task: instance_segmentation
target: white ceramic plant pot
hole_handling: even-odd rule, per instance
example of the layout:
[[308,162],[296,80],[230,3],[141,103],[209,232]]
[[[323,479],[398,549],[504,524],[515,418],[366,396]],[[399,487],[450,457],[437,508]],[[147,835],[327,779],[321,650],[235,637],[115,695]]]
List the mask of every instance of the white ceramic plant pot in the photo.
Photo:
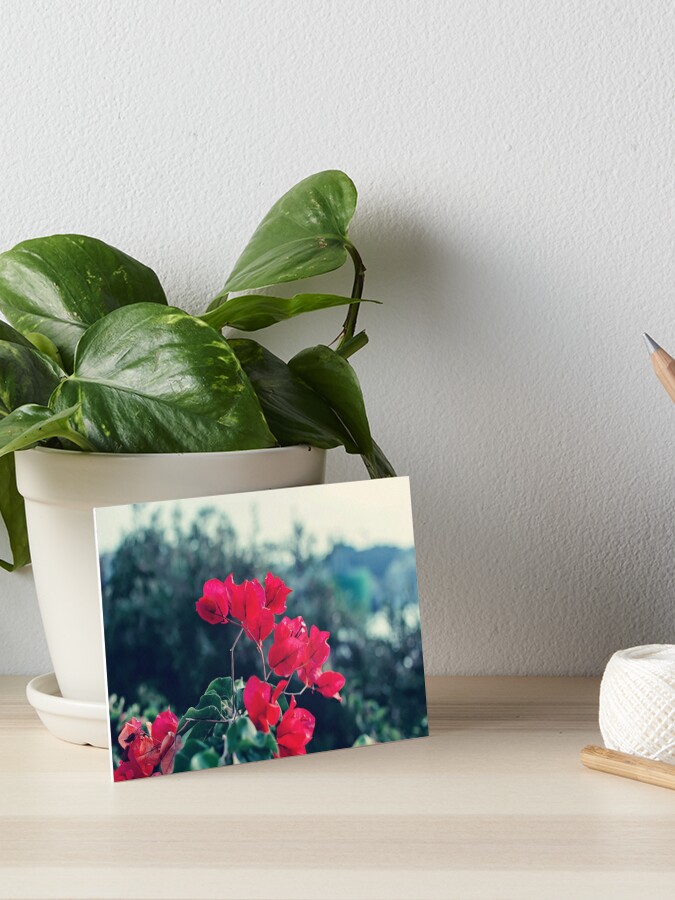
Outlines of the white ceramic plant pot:
[[325,468],[325,451],[301,446],[244,451],[183,454],[150,454],[136,455],[93,453],[37,448],[16,453],[17,487],[25,499],[32,563],[41,615],[61,696],[77,701],[102,703],[106,701],[93,508],[156,500],[166,500],[323,483]]

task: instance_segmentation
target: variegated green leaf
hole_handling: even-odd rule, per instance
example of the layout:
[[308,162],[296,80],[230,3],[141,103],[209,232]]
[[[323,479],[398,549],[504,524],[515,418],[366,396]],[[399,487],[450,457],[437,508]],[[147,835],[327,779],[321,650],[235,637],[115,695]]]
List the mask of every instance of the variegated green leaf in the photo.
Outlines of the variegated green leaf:
[[248,339],[231,339],[229,343],[250,379],[260,401],[268,423],[278,442],[284,446],[306,443],[316,447],[328,449],[344,444],[353,452],[359,452],[349,433],[326,401],[314,391],[280,359],[256,342]]
[[240,296],[227,300],[203,315],[202,319],[217,330],[227,326],[244,331],[256,331],[304,313],[353,304],[360,301],[353,298],[327,294],[298,294],[288,298],[252,294]]
[[12,571],[25,565],[30,562],[30,556],[24,502],[17,490],[15,472],[15,458],[13,452],[0,457],[0,514],[7,529],[12,557],[12,562],[0,559],[0,567],[8,571]]
[[55,438],[66,440],[84,449],[94,449],[72,424],[79,411],[77,404],[54,412],[50,408],[33,404],[28,404],[18,408],[0,420],[0,457],[10,453],[31,447],[41,442]]
[[46,405],[51,394],[65,374],[53,360],[36,349],[34,345],[5,323],[0,323],[0,416],[4,416],[18,407],[28,403]]
[[121,251],[93,238],[80,235],[59,234],[25,241],[0,255],[0,310],[20,332],[39,332],[55,343],[68,369],[72,366],[76,346],[87,327],[114,310],[140,301],[167,304],[164,292],[154,271]]
[[361,388],[354,370],[347,360],[325,345],[319,345],[301,351],[287,363],[292,371],[328,402],[353,437],[361,453],[370,453],[372,449],[372,439]]
[[[0,421],[18,407],[31,402],[46,405],[51,394],[64,374],[52,360],[37,350],[27,339],[6,323],[0,321]],[[14,453],[8,453],[0,458],[0,514],[7,530],[13,562],[0,560],[0,567],[10,570],[26,565],[30,560],[24,502],[16,486]]]
[[354,184],[344,172],[329,170],[312,175],[298,183],[275,203],[258,227],[234,267],[224,287],[224,292],[249,290],[306,278],[334,270],[343,265],[347,258],[348,228],[356,207],[357,193]]
[[361,388],[354,370],[347,360],[327,346],[319,345],[300,352],[288,362],[289,368],[315,391],[327,401],[351,436],[357,450],[361,455],[372,478],[395,476],[394,470],[381,449],[372,439]]
[[77,406],[76,427],[94,449],[109,452],[190,452],[252,449],[272,446],[276,443],[267,425],[258,400],[247,377],[227,342],[208,325],[180,310],[155,304],[138,303],[115,311],[90,327],[78,345],[73,374],[60,384],[50,402],[55,411]]

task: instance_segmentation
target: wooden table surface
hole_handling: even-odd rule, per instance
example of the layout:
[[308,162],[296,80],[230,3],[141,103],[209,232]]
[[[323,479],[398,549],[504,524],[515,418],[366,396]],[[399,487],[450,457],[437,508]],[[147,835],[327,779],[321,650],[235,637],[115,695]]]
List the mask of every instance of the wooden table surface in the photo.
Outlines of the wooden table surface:
[[0,896],[18,898],[293,898],[457,898],[461,900],[484,898],[675,898],[675,792],[584,770],[578,754],[584,744],[597,741],[597,679],[551,678],[430,678],[428,684],[431,738],[115,785],[109,782],[107,751],[61,743],[45,730],[24,698],[25,677],[0,678]]

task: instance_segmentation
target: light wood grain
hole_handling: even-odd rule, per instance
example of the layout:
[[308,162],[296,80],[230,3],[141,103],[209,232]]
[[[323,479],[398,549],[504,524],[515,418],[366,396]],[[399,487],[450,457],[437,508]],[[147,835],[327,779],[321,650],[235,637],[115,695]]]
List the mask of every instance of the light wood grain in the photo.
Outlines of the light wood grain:
[[630,897],[672,898],[674,879],[675,794],[586,770],[579,761],[580,748],[600,739],[596,724],[598,684],[594,679],[440,678],[428,680],[431,738],[117,785],[109,784],[106,751],[60,743],[45,731],[24,699],[25,678],[0,678],[0,896],[21,898],[198,897],[351,898],[443,897],[464,900]]

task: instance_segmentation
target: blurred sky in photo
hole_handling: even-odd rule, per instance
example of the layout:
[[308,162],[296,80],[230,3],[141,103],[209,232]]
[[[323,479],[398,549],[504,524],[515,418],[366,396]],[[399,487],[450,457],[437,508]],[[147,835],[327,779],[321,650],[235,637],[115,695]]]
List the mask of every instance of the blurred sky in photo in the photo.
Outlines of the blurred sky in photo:
[[215,508],[228,516],[242,540],[250,539],[260,543],[276,543],[291,538],[295,522],[311,528],[317,552],[325,553],[336,543],[346,542],[358,550],[378,545],[389,545],[407,549],[414,545],[409,483],[407,476],[373,480],[292,488],[173,501],[167,501],[102,508],[95,511],[99,554],[115,552],[125,534],[133,530],[139,520],[144,521],[156,512],[168,523],[178,507],[186,520],[192,520],[206,508]]

